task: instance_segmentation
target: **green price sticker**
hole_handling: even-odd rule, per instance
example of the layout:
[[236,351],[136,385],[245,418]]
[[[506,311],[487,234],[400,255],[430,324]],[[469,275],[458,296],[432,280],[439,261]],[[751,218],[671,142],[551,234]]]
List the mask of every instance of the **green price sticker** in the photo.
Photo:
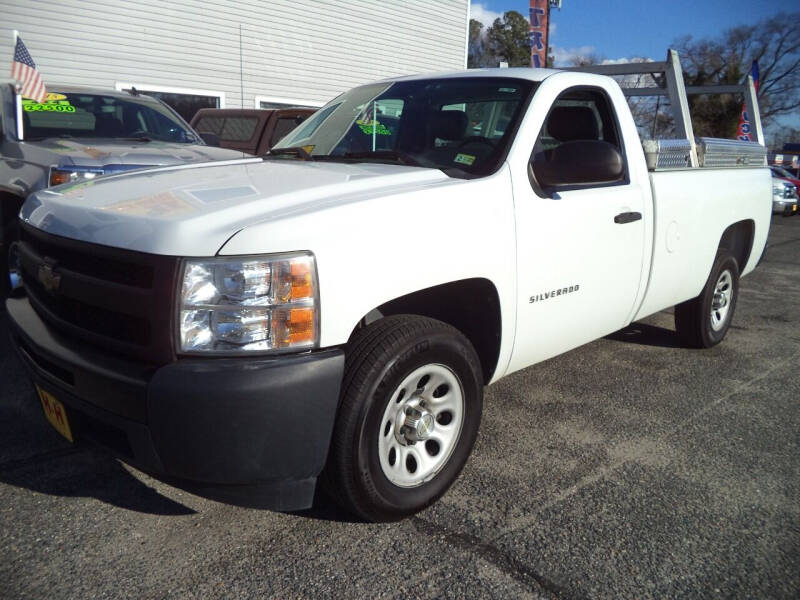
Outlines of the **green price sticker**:
[[370,135],[391,135],[391,131],[384,125],[380,123],[376,123],[374,124],[357,124],[362,132],[362,133]]
[[[23,110],[27,112],[48,112],[71,113],[75,113],[75,107],[69,104],[68,100],[64,99],[47,100],[43,103],[40,103],[34,100],[28,99],[23,99],[22,104]],[[51,94],[48,96],[53,96],[56,94]]]

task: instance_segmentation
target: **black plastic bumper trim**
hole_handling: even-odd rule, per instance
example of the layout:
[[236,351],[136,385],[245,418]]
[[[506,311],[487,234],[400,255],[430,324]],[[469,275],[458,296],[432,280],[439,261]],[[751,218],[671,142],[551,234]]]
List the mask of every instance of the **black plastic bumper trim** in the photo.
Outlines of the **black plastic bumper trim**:
[[97,353],[91,347],[63,337],[44,323],[24,296],[6,300],[13,341],[34,382],[55,395],[66,407],[70,422],[77,424],[77,439],[86,438],[107,448],[132,465],[171,484],[197,494],[232,503],[281,510],[298,510],[311,506],[316,480],[326,461],[336,413],[344,363],[344,350],[332,349],[293,355],[179,360],[158,369]]
[[32,307],[27,297],[7,298],[6,305],[13,339],[26,366],[39,377],[52,384],[65,388],[70,393],[99,408],[138,422],[146,422],[146,384],[153,371],[152,367],[138,363],[117,359],[90,346],[66,338],[45,323]]

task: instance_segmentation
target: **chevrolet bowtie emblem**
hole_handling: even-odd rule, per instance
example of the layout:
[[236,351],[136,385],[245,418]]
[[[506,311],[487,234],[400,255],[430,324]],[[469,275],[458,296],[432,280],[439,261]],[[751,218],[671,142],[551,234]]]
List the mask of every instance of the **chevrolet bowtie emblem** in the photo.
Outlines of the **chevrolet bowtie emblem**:
[[53,270],[52,266],[48,264],[44,264],[39,267],[38,274],[38,279],[48,293],[53,293],[58,290],[61,280],[61,276]]

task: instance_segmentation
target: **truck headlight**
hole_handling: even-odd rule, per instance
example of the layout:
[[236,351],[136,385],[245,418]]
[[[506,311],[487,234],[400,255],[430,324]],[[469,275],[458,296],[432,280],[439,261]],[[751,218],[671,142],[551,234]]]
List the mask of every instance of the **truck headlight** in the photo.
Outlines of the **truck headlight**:
[[313,255],[305,252],[278,256],[226,257],[203,259],[188,259],[183,261],[178,316],[179,346],[181,353],[240,353],[314,348],[318,345],[318,294],[315,261]]
[[98,176],[103,175],[104,172],[102,168],[72,167],[62,167],[64,168],[51,167],[49,175],[49,186],[54,186],[72,182],[93,179]]

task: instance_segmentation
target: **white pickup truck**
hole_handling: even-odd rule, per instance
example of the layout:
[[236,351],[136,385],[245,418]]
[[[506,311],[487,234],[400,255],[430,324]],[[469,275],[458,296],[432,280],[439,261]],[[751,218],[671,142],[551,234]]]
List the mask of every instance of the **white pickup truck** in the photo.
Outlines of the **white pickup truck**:
[[398,519],[432,504],[454,482],[471,452],[481,418],[483,387],[511,373],[625,327],[632,322],[674,305],[677,332],[689,347],[712,347],[723,339],[733,318],[740,278],[755,269],[765,247],[771,214],[771,177],[761,144],[690,139],[647,143],[645,152],[621,88],[612,78],[596,74],[534,69],[496,69],[399,78],[354,88],[320,109],[265,158],[150,169],[42,190],[29,197],[20,213],[21,236],[12,256],[25,284],[6,301],[14,342],[35,383],[46,416],[66,438],[95,440],[132,464],[187,489],[219,499],[282,510],[310,507],[318,477],[344,506],[366,520]]

